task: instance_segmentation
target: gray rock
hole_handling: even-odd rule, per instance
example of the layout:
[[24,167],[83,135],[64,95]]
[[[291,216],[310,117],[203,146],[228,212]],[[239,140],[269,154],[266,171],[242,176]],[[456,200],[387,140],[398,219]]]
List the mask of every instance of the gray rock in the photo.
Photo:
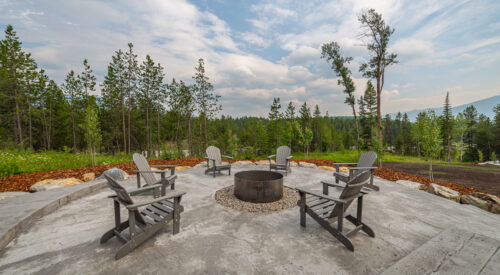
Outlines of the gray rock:
[[476,193],[472,193],[461,196],[460,201],[461,203],[466,204],[470,204],[485,210],[496,214],[500,214],[500,199],[494,195],[488,194],[479,193],[475,192]]
[[0,192],[0,200],[12,197],[15,197],[23,195],[29,194],[29,192],[18,191],[14,191],[12,192]]
[[298,167],[298,163],[294,161],[290,161],[290,167]]
[[301,167],[310,168],[316,168],[317,166],[315,164],[306,162],[299,162],[299,166]]
[[36,192],[54,189],[69,186],[75,185],[83,183],[83,181],[79,179],[75,178],[65,178],[61,179],[48,179],[40,181],[31,186],[30,189],[31,192]]
[[233,163],[232,164],[232,165],[237,166],[252,165],[256,165],[252,162],[247,160],[243,161],[237,161]]
[[425,190],[426,188],[427,187],[423,184],[418,183],[416,182],[405,180],[397,180],[396,183],[402,185],[406,186],[413,189],[421,190]]
[[102,175],[97,178],[100,179],[104,179],[104,175],[106,175],[116,180],[123,181],[123,180],[127,180],[129,177],[129,175],[124,171],[118,168],[112,168],[110,169],[105,171]]
[[459,201],[460,195],[460,193],[447,187],[443,186],[433,183],[431,183],[428,188],[428,192],[445,198],[456,201]]
[[202,161],[204,162],[201,162],[193,166],[193,168],[206,168],[207,166],[207,165],[206,161]]

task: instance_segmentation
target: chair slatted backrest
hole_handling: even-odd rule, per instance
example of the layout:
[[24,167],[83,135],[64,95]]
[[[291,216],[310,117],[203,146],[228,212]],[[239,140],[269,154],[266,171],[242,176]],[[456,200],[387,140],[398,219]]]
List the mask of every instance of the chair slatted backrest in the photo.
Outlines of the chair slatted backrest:
[[372,167],[375,162],[377,158],[377,154],[373,151],[368,151],[360,156],[359,161],[358,159],[357,167]]
[[[377,154],[373,151],[369,151],[361,155],[359,159],[356,167],[373,167],[374,164],[377,158]],[[355,172],[354,170],[354,175],[356,175],[364,171],[362,170],[356,170]]]
[[[212,160],[212,159],[215,160],[215,165],[217,166],[222,164],[221,157],[220,149],[214,146],[209,146],[206,150],[207,157]],[[208,165],[210,168],[213,164],[213,162],[211,161],[209,161]]]
[[[133,153],[133,160],[139,171],[151,171],[151,168],[145,157],[141,154],[137,153]],[[147,185],[151,185],[154,184],[158,181],[153,173],[143,173],[139,175],[142,176],[146,182]]]
[[[346,199],[350,198],[359,194],[364,185],[368,183],[371,175],[370,172],[365,170],[357,175],[347,182],[346,187],[342,191],[339,197],[341,199]],[[338,203],[334,208],[330,214],[329,218],[338,217],[338,209],[340,206]],[[355,199],[350,199],[344,206],[344,213],[354,200]]]
[[[106,185],[115,192],[120,202],[126,206],[126,205],[130,205],[134,203],[128,192],[127,192],[125,188],[112,178],[106,175],[103,176],[107,179]],[[135,216],[138,221],[144,224],[146,224],[146,222],[143,218],[141,214],[136,210],[135,211]]]
[[291,149],[287,146],[281,146],[277,149],[276,160],[276,164],[283,165],[287,164],[286,163],[287,158],[289,157],[291,153]]

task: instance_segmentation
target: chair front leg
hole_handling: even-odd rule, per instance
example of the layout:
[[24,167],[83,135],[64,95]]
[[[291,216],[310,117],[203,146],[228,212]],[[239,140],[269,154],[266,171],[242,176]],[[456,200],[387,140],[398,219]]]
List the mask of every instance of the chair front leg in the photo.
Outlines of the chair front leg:
[[129,225],[130,235],[130,239],[133,239],[135,237],[136,233],[136,225],[135,214],[135,210],[129,210]]
[[343,226],[344,212],[344,204],[339,202],[338,204],[339,206],[337,216],[338,216],[338,220],[337,224],[338,226],[338,230],[342,235],[343,230]]
[[137,188],[140,188],[141,187],[140,178],[140,173],[138,172],[136,172],[137,182]]
[[[340,171],[340,166],[339,165],[335,165],[336,174],[337,173],[341,172]],[[335,178],[335,183],[339,183],[339,180],[334,174]]]
[[179,232],[180,224],[180,197],[176,197],[174,198],[174,202],[173,221],[173,234],[177,234]]
[[302,227],[306,227],[306,208],[305,210],[306,204],[306,194],[303,192],[299,192],[300,196],[299,204],[300,208],[300,224]]
[[328,187],[329,189],[329,187],[327,183],[326,182],[322,182],[323,186],[323,193],[324,195],[328,195],[329,191]]

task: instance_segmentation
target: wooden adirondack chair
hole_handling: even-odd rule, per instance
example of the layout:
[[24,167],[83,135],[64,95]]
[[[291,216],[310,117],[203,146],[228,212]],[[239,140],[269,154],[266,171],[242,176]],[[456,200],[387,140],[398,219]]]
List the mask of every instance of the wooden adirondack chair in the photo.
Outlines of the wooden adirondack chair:
[[[290,160],[294,157],[290,155],[291,153],[291,149],[287,146],[281,146],[279,147],[278,147],[276,155],[274,155],[268,156],[268,158],[270,166],[270,172],[272,169],[279,170],[284,170],[286,176],[289,171],[291,174],[290,161]],[[276,159],[276,163],[274,164],[270,161],[275,157]]]
[[[157,184],[161,184],[161,195],[164,196],[167,188],[170,184],[171,190],[175,189],[175,179],[178,177],[175,174],[175,165],[149,165],[146,159],[143,155],[138,153],[133,153],[133,160],[138,169],[134,171],[137,176],[137,188],[140,188],[141,186],[140,178],[143,177],[146,182],[145,186],[151,186]],[[170,176],[165,176],[168,171],[164,170],[152,170],[151,167],[164,168],[170,168]],[[158,180],[155,176],[155,174],[160,174],[161,178]],[[154,197],[157,197],[156,190],[157,189],[153,189]]]
[[[339,180],[345,183],[349,181],[352,177],[364,171],[368,170],[370,173],[370,183],[365,186],[374,190],[379,191],[379,187],[373,184],[373,173],[377,167],[372,167],[377,158],[377,154],[373,151],[369,151],[361,155],[357,163],[334,163],[335,169],[337,170],[333,174],[336,183],[339,183]],[[349,170],[349,174],[341,172],[339,167],[344,165],[354,165],[357,167],[347,167]]]
[[[101,244],[115,236],[125,244],[118,249],[115,256],[116,260],[122,258],[163,228],[166,223],[173,220],[173,234],[179,233],[180,219],[180,213],[183,212],[183,208],[180,204],[181,199],[185,192],[181,191],[170,191],[167,195],[144,202],[136,203],[132,200],[131,195],[121,185],[111,178],[105,175],[108,187],[117,193],[109,197],[114,200],[115,227],[104,233],[100,240]],[[120,205],[123,205],[128,211],[128,220],[122,222],[120,216]],[[148,189],[158,188],[160,184],[141,188],[136,190],[143,192]],[[129,227],[129,234],[123,232]]]
[[[206,174],[212,171],[214,179],[216,177],[216,173],[221,171],[223,170],[227,170],[229,171],[229,175],[231,175],[231,165],[232,157],[223,155],[221,156],[220,149],[214,146],[209,146],[206,150],[207,168],[204,174]],[[228,163],[224,163],[222,162],[221,157],[223,157],[227,159],[228,159]]]
[[[344,187],[340,187],[342,191],[339,197],[335,197],[308,190],[300,187],[296,188],[300,195],[300,199],[298,203],[300,207],[300,225],[306,227],[306,213],[311,217],[336,238],[346,246],[349,250],[354,251],[354,246],[348,237],[360,230],[372,237],[375,237],[373,230],[362,222],[362,217],[363,197],[366,193],[361,189],[369,182],[370,175],[370,171],[363,171],[350,179]],[[347,209],[356,198],[357,200],[357,213],[356,217],[346,213]],[[348,232],[344,232],[343,223],[344,218],[355,225],[355,228]],[[331,226],[335,221],[330,220],[337,218],[337,227]]]

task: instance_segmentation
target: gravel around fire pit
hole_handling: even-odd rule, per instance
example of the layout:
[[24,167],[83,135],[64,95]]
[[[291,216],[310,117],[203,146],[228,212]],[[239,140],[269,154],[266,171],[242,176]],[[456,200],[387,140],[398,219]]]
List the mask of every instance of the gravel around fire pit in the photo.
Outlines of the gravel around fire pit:
[[297,203],[300,198],[298,192],[291,188],[284,186],[283,189],[283,195],[282,199],[274,202],[268,203],[255,203],[243,201],[235,197],[234,192],[234,184],[216,191],[215,196],[215,200],[220,204],[227,207],[240,211],[256,213],[267,213],[287,209],[292,207],[297,206]]

